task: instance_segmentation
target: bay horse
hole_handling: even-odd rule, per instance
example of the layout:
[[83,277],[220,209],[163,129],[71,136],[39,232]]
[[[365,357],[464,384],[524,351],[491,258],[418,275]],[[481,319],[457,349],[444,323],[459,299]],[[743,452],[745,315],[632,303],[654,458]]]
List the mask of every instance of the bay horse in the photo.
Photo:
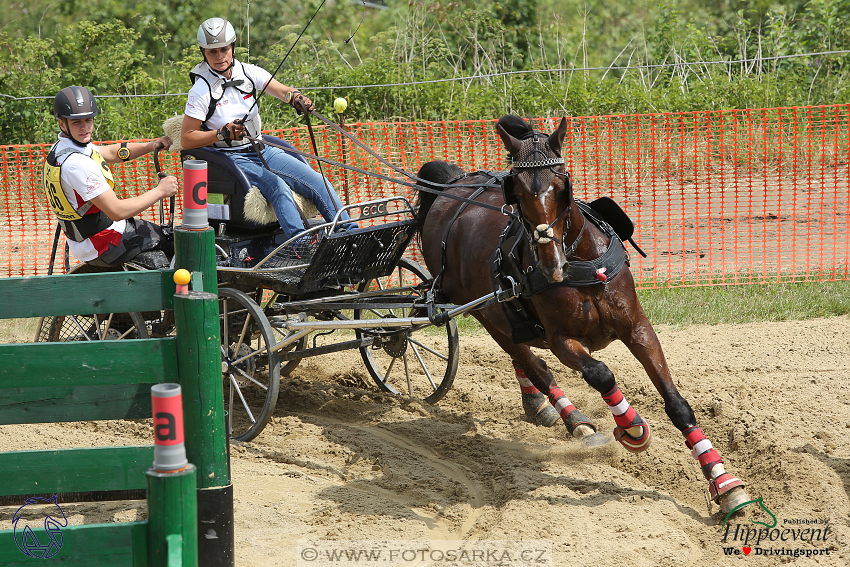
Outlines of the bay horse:
[[[522,280],[521,293],[513,299],[494,304],[471,313],[512,359],[525,401],[543,398],[575,438],[595,432],[596,428],[565,396],[544,361],[532,352],[531,347],[548,349],[567,367],[581,373],[582,378],[603,397],[615,421],[614,437],[631,453],[648,449],[652,435],[649,423],[628,403],[609,368],[590,354],[620,339],[640,362],[664,401],[667,416],[681,433],[693,457],[698,460],[712,498],[726,514],[749,499],[741,481],[725,470],[722,458],[697,423],[693,410],[674,384],[659,341],[638,300],[623,243],[605,222],[593,222],[584,204],[576,200],[561,151],[568,124],[565,117],[551,136],[536,131],[521,117],[505,115],[495,125],[512,165],[509,173],[465,172],[456,165],[440,161],[427,162],[418,170],[419,184],[432,192],[419,191],[418,225],[421,248],[427,268],[436,276],[435,286],[445,300],[461,305],[506,288],[497,282]],[[516,218],[518,230],[514,246],[514,261],[521,269],[510,279],[497,277],[490,267],[507,256],[504,234],[511,218]],[[522,301],[521,313],[535,324],[539,334],[517,338],[507,306]],[[527,413],[532,416],[542,408],[524,402]],[[472,204],[444,196],[448,194],[476,201]]]

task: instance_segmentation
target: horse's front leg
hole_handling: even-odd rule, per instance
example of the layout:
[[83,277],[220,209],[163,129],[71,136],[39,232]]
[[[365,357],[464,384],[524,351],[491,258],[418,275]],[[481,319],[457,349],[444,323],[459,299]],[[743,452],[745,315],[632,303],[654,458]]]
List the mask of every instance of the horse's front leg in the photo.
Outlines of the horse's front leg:
[[709,482],[709,492],[713,500],[727,513],[740,504],[750,500],[743,488],[744,483],[726,471],[722,459],[717,451],[698,425],[694,414],[689,404],[678,391],[671,378],[670,372],[657,336],[648,320],[644,317],[640,318],[627,337],[623,341],[635,357],[640,361],[651,380],[665,402],[665,411],[676,428],[680,430],[685,438],[685,442],[694,459],[698,460],[703,474]]
[[579,342],[556,332],[549,342],[552,351],[564,365],[580,372],[584,380],[601,394],[609,408],[617,425],[614,431],[615,439],[631,452],[640,452],[647,449],[651,442],[651,430],[648,422],[631,407],[621,392],[611,371],[604,363],[593,358]]

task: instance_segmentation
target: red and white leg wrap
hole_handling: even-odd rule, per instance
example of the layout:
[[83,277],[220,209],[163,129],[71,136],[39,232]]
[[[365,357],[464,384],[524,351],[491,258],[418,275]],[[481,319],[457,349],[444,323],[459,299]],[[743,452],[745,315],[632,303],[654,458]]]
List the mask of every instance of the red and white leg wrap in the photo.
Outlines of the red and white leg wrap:
[[521,392],[525,394],[531,394],[540,393],[538,389],[531,383],[521,365],[515,361],[512,362],[517,380],[520,386]]
[[560,415],[562,419],[566,420],[569,413],[576,409],[576,408],[564,394],[558,386],[551,388],[548,394],[548,400]]
[[540,392],[531,382],[528,378],[522,366],[517,361],[512,361],[516,377],[521,389],[523,408],[527,418],[537,425],[548,427],[554,426],[559,421],[560,417],[558,413],[551,405],[547,396]]
[[[615,439],[619,442],[628,450],[635,453],[640,452],[648,448],[651,442],[651,432],[648,422],[639,415],[629,404],[617,386],[609,392],[602,396],[611,411],[617,426],[614,430]],[[635,437],[626,431],[636,427],[642,427],[642,432],[639,437]]]
[[577,426],[582,425],[587,425],[595,432],[598,430],[592,420],[586,416],[572,404],[559,387],[555,386],[548,393],[549,402],[560,415],[570,434],[573,434]]
[[709,482],[709,490],[712,501],[717,502],[722,495],[737,487],[744,486],[744,483],[725,471],[723,460],[699,427],[695,426],[683,431],[687,446],[691,451],[692,456],[699,461],[704,476]]

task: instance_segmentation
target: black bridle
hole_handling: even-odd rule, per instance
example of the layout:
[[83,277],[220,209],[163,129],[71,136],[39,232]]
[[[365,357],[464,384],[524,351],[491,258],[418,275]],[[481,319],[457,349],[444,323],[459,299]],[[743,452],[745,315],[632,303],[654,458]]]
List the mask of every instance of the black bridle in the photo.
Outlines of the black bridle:
[[[573,200],[571,180],[568,171],[558,171],[555,167],[564,166],[565,160],[552,152],[551,156],[539,146],[540,133],[534,132],[528,136],[532,137],[533,149],[529,154],[518,160],[511,156],[511,170],[509,175],[506,179],[510,178],[510,191],[513,191],[514,180],[518,177],[522,170],[532,170],[532,180],[529,188],[536,198],[542,190],[540,175],[541,170],[547,169],[552,172],[553,177],[561,177],[567,190],[567,205],[549,225],[542,224],[532,227],[530,223],[521,209],[519,202],[513,194],[513,199],[519,212],[518,216],[528,237],[535,263],[539,265],[539,254],[538,247],[549,243],[553,241],[560,246],[565,260],[574,253],[579,244],[584,232],[584,221],[576,238],[569,247],[565,248],[563,240],[554,237],[554,227],[559,221],[564,220],[562,235],[566,236],[571,226],[571,213]],[[508,189],[505,187],[506,201],[508,197]]]

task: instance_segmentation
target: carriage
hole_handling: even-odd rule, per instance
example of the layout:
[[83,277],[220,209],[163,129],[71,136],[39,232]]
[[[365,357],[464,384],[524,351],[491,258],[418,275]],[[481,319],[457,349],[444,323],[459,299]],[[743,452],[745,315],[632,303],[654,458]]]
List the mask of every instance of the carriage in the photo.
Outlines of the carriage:
[[[358,348],[367,373],[382,392],[413,397],[435,404],[450,390],[459,363],[458,329],[453,319],[444,317],[436,326],[433,314],[446,310],[430,301],[431,319],[425,300],[433,282],[428,270],[404,255],[416,229],[415,211],[407,197],[395,196],[344,206],[330,223],[315,219],[307,201],[300,202],[305,231],[287,239],[272,215],[266,219],[246,211],[246,199],[252,188],[243,172],[225,154],[211,148],[181,150],[181,159],[207,161],[209,224],[215,232],[216,263],[226,421],[231,438],[244,441],[254,439],[269,422],[278,399],[281,376],[287,376],[306,358]],[[44,318],[38,325],[36,341],[62,341],[127,339],[166,335],[174,330],[173,316],[169,311]],[[172,264],[162,251],[143,252],[122,267],[126,270],[164,269]],[[289,143],[266,135],[263,142],[279,146],[303,160]],[[360,226],[355,230],[338,231],[344,211]],[[66,270],[70,273],[86,273],[100,270],[86,263]],[[50,266],[52,272],[59,233],[58,229]],[[159,173],[157,153],[153,157]]]

